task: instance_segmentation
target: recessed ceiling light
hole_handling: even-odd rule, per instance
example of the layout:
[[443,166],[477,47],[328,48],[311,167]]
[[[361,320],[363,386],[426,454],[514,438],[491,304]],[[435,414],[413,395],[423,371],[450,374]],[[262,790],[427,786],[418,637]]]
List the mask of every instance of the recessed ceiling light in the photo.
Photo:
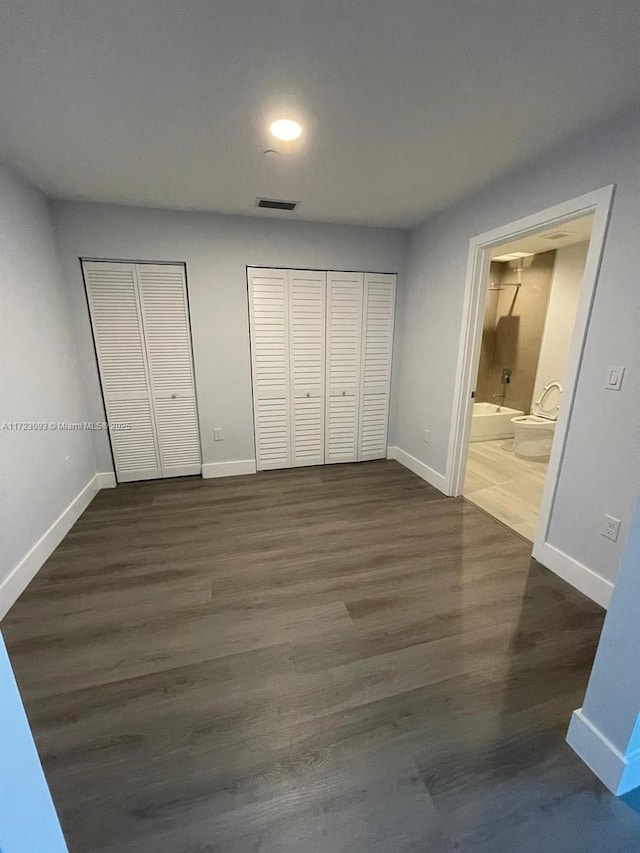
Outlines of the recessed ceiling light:
[[275,121],[271,124],[269,129],[272,135],[279,139],[288,141],[297,139],[302,134],[302,127],[298,122],[288,119],[281,119]]
[[499,256],[493,257],[492,260],[496,261],[503,262],[522,259],[533,256],[534,253],[528,252],[513,252],[505,254]]

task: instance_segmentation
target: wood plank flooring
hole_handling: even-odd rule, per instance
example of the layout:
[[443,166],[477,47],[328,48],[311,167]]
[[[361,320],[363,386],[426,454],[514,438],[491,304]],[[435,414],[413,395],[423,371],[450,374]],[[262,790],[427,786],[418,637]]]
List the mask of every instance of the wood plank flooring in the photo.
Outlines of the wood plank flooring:
[[521,459],[515,456],[510,438],[497,440],[470,443],[463,495],[473,503],[517,532],[533,543],[537,531],[539,511],[548,465],[544,462]]
[[221,480],[186,479],[126,485],[100,493],[2,623],[6,641],[71,853],[424,853],[428,851],[473,851],[479,853],[570,853],[638,851],[640,814],[608,793],[563,742],[571,710],[580,706],[603,618],[599,608],[530,559],[528,544],[464,500],[447,499],[394,461],[279,471]]

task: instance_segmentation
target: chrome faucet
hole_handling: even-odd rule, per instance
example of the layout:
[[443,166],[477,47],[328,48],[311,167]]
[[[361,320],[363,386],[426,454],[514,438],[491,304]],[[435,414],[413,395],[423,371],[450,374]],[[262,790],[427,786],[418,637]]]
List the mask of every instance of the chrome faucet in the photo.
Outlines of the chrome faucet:
[[504,406],[505,401],[506,397],[506,392],[502,391],[504,392],[498,393],[494,393],[492,396],[495,400],[496,398],[501,400],[500,407]]

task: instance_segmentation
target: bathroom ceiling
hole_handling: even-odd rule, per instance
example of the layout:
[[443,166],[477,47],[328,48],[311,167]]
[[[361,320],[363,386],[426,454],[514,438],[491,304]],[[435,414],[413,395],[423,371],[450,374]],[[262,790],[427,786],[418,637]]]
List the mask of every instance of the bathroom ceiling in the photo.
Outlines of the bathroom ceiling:
[[[0,33],[0,154],[52,197],[312,220],[406,226],[531,159],[562,140],[624,110],[640,97],[640,4],[635,0],[539,0],[530,3],[496,0],[456,2],[413,0],[279,0],[219,2],[158,0],[3,0]],[[296,119],[304,129],[299,141],[279,143],[267,134],[270,121],[282,117]],[[255,207],[257,196],[301,201],[296,212],[264,211]],[[263,150],[276,148],[281,156],[264,157]]]
[[524,252],[534,254],[561,248],[590,240],[593,219],[593,214],[550,228],[546,228],[537,234],[495,247],[491,254],[494,259],[513,252]]

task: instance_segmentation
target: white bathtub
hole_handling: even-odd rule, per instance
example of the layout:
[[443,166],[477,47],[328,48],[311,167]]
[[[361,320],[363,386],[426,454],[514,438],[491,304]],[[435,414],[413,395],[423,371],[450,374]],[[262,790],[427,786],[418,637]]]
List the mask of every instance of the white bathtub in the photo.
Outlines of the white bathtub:
[[524,412],[486,402],[480,402],[473,405],[472,423],[470,437],[471,442],[491,440],[513,437],[514,431],[511,418],[525,414]]

